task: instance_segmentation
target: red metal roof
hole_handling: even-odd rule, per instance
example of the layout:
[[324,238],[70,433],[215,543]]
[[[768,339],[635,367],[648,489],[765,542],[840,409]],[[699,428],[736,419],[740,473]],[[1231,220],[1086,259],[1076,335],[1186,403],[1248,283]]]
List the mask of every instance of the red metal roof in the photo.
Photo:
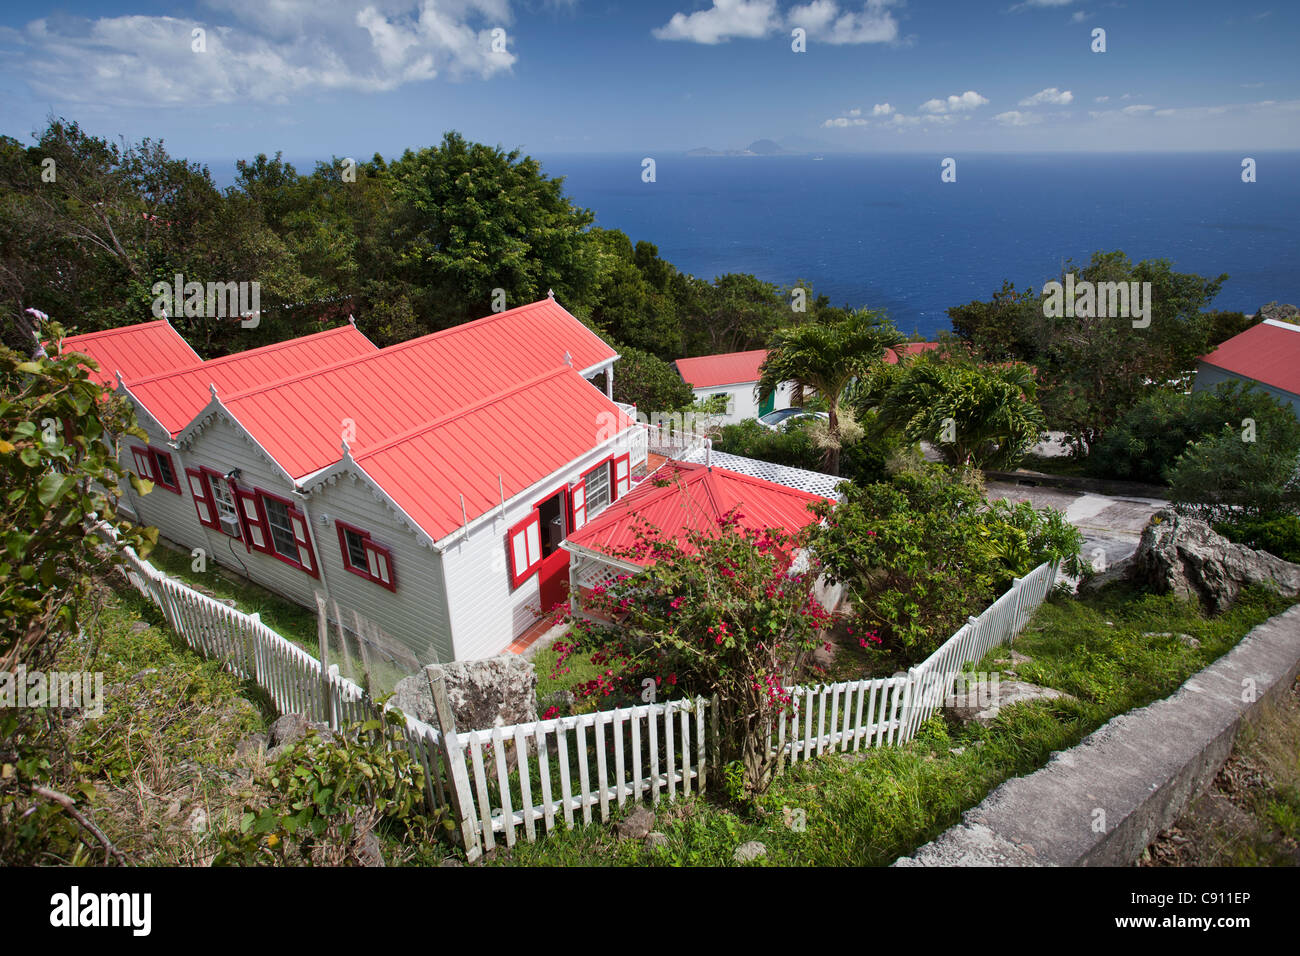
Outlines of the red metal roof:
[[62,354],[77,352],[93,358],[100,368],[89,371],[92,379],[109,388],[116,387],[116,372],[120,371],[126,381],[192,366],[201,362],[200,358],[166,319],[66,337],[60,342]]
[[126,381],[131,392],[175,438],[211,400],[210,384],[216,384],[219,396],[239,393],[267,383],[378,352],[378,348],[353,326],[349,324],[336,328],[207,361],[177,370]]
[[1220,344],[1213,352],[1203,357],[1201,361],[1224,370],[1300,396],[1300,327],[1265,320]]
[[939,342],[908,342],[886,349],[884,357],[885,363],[893,365],[899,362],[900,354],[913,356],[939,347]]
[[[619,552],[637,543],[637,530],[647,524],[661,533],[663,539],[684,543],[686,531],[718,533],[718,519],[734,509],[738,511],[740,527],[756,529],[777,528],[794,533],[817,519],[808,511],[808,505],[829,499],[717,467],[677,462],[664,467],[567,539],[575,545],[604,553]],[[669,478],[667,485],[655,480]]]
[[[609,436],[635,423],[574,369],[563,365],[521,383],[517,383],[466,408],[464,404],[407,432],[354,452],[356,462],[435,542],[495,507],[565,466],[595,447],[602,431]],[[540,490],[539,499],[557,489]]]
[[759,381],[759,369],[766,357],[767,350],[756,350],[677,359],[675,364],[683,380],[695,389],[753,383]]
[[[298,479],[338,461],[346,420],[355,434],[354,447],[371,447],[479,402],[565,364],[566,353],[576,374],[613,359],[618,353],[555,302],[549,299],[396,345],[322,369],[234,395],[220,394],[224,405],[287,472]],[[532,428],[546,432],[554,417],[541,405],[528,415]]]

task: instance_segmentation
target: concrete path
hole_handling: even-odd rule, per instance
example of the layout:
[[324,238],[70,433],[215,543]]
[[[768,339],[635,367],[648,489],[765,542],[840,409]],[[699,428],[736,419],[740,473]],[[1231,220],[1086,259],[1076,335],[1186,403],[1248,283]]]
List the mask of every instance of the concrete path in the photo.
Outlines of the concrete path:
[[985,484],[989,499],[1002,499],[1014,502],[1028,500],[1037,508],[1052,507],[1064,512],[1067,520],[1084,534],[1085,542],[1081,554],[1099,569],[1102,560],[1107,567],[1134,553],[1142,531],[1154,513],[1167,505],[1166,501],[1153,498],[1117,497],[1050,487],[1017,485],[1009,482],[990,481]]

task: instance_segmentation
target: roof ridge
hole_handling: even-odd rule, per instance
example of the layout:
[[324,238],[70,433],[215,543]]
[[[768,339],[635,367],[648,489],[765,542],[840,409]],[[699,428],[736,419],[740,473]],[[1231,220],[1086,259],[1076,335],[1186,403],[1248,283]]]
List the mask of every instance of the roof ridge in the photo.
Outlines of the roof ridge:
[[347,329],[356,329],[350,324],[346,324],[333,328],[320,331],[234,353],[208,360],[202,360],[196,364],[133,380],[130,384],[135,385],[150,383],[171,376],[194,372],[199,369],[230,364],[238,359],[254,355],[263,355],[310,340],[337,334]]
[[[378,360],[382,356],[397,354],[415,346],[425,344],[438,337],[449,337],[454,333],[462,332],[469,327],[489,323],[508,315],[541,305],[552,300],[548,298],[487,316],[378,349],[374,352],[341,360],[329,365],[295,374],[275,381],[251,387],[228,397],[226,401],[236,400],[299,380],[331,372],[343,367]],[[609,346],[578,319],[556,304],[574,319],[580,326],[604,345]]]
[[79,333],[72,335],[66,335],[58,341],[64,343],[76,339],[88,339],[94,337],[105,337],[124,332],[139,330],[162,323],[168,323],[167,319],[163,318],[146,322],[83,333]]
[[483,398],[471,404],[457,407],[452,410],[397,434],[353,454],[353,459],[359,461],[423,433],[439,427],[451,421],[476,412],[487,406],[566,372],[578,373],[568,365],[560,364],[527,380],[515,384]]

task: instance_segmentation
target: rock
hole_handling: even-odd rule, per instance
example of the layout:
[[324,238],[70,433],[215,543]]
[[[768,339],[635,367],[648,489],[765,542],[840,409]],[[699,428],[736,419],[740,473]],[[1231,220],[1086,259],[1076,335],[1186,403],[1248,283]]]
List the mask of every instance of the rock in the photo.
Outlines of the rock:
[[1070,695],[1055,689],[1042,687],[1022,681],[985,680],[971,683],[962,688],[945,702],[944,711],[965,722],[974,721],[982,725],[987,725],[993,722],[1002,708],[1014,704],[1034,700],[1067,698],[1074,699]]
[[1142,636],[1147,637],[1175,638],[1188,647],[1192,649],[1196,649],[1200,647],[1200,641],[1194,637],[1185,633],[1163,632],[1144,632]]
[[266,751],[269,743],[268,735],[260,733],[254,733],[240,740],[235,746],[235,755],[237,759],[245,759]]
[[734,861],[738,863],[747,863],[765,857],[767,852],[767,847],[762,842],[756,841],[749,841],[737,847],[733,854]]
[[1018,665],[1032,662],[1032,658],[1022,654],[1013,649],[1010,652],[1011,661],[1013,664]]
[[195,834],[201,834],[207,831],[208,825],[208,817],[206,811],[201,807],[195,807],[188,819],[187,824],[190,831]]
[[1231,542],[1217,533],[1204,521],[1179,514],[1167,508],[1156,513],[1143,531],[1129,574],[1130,579],[1159,593],[1173,593],[1182,597],[1198,599],[1207,610],[1216,614],[1231,605],[1243,587],[1249,584],[1265,584],[1290,597],[1300,595],[1300,565],[1289,563],[1268,553]]
[[273,748],[291,745],[306,735],[309,726],[309,722],[304,714],[286,714],[276,719],[269,728],[269,746]]
[[453,857],[449,857],[444,859],[439,863],[439,867],[463,867],[464,865],[463,861]]
[[550,707],[554,706],[563,714],[572,713],[576,704],[576,697],[572,691],[562,689],[554,692],[538,700],[538,713],[545,713]]
[[127,683],[132,683],[146,676],[154,675],[158,673],[158,668],[146,668],[136,673],[129,679]]
[[1300,316],[1300,308],[1291,304],[1279,304],[1276,300],[1259,308],[1256,318],[1262,320],[1270,319],[1295,323]]
[[352,856],[360,866],[369,867],[382,867],[386,865],[383,858],[378,838],[372,828],[367,827],[359,829],[353,840],[352,851]]
[[436,726],[436,718],[427,675],[444,680],[456,727],[461,730],[489,728],[530,722],[537,720],[536,673],[532,664],[518,655],[509,654],[481,660],[460,661],[439,665],[430,665],[423,671],[398,681],[390,702],[410,716]]
[[336,739],[335,734],[326,724],[308,721],[304,714],[287,714],[276,719],[269,728],[267,760],[272,763],[279,759],[287,749],[307,736],[313,730],[325,741],[332,741]]
[[819,645],[812,653],[810,659],[811,664],[816,667],[825,668],[829,667],[834,661],[836,653],[836,645],[831,642],[826,642]]
[[149,630],[151,626],[147,623],[142,621],[137,621],[132,624],[129,629],[131,634],[140,634]]
[[650,833],[645,837],[644,844],[645,849],[651,850],[668,849],[670,841],[666,834],[656,831]]
[[645,807],[638,807],[625,819],[617,825],[617,831],[620,838],[625,839],[645,839],[653,829],[655,821],[655,814]]

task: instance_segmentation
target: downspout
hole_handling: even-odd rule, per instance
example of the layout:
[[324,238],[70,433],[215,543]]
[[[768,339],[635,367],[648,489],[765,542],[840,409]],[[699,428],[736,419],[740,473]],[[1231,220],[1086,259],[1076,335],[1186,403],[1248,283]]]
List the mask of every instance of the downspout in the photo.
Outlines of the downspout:
[[317,568],[322,591],[327,599],[330,595],[325,566],[324,553],[319,544],[311,514],[309,501],[310,493],[302,491],[295,486],[292,493],[302,504],[303,515],[311,542],[316,555]]

